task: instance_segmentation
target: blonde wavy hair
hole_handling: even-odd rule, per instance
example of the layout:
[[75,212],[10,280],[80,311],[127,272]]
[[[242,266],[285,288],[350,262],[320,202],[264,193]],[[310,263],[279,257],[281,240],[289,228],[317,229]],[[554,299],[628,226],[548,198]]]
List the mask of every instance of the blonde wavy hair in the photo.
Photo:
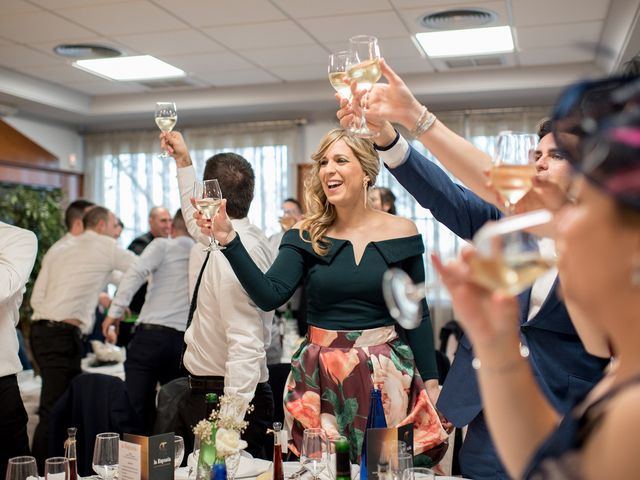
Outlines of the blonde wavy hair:
[[[336,141],[343,140],[353,153],[363,169],[365,175],[369,177],[368,188],[374,185],[380,170],[380,164],[379,157],[370,140],[352,136],[346,129],[337,128],[330,131],[321,139],[318,149],[311,156],[314,163],[310,173],[304,182],[305,192],[304,199],[307,213],[300,227],[300,238],[304,241],[311,244],[314,251],[319,255],[323,256],[328,253],[330,245],[325,236],[326,231],[336,221],[336,211],[334,206],[329,203],[323,189],[319,173],[321,160],[325,157],[327,151]],[[308,233],[309,240],[303,236],[304,231]]]

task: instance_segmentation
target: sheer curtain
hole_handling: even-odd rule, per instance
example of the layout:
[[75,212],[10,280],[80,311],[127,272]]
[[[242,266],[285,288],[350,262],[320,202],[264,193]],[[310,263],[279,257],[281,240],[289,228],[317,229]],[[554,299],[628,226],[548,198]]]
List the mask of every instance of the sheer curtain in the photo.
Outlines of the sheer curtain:
[[[172,157],[161,158],[157,130],[147,131],[119,132],[87,135],[85,139],[87,156],[87,197],[111,209],[125,224],[121,242],[125,246],[136,236],[148,230],[147,218],[150,208],[157,205],[166,206],[173,213],[180,205],[176,176],[175,162]],[[276,232],[280,228],[277,220],[279,207],[283,199],[294,195],[296,170],[289,165],[292,158],[296,158],[299,147],[300,122],[290,121],[262,122],[215,127],[186,128],[182,130],[196,169],[196,176],[201,179],[206,160],[217,152],[230,151],[240,154],[252,164],[256,178],[255,195],[249,214],[251,221],[268,233]],[[225,196],[234,192],[223,192]]]
[[[396,197],[397,214],[412,219],[416,224],[425,244],[426,295],[431,310],[434,329],[437,333],[442,325],[453,318],[450,300],[447,290],[441,284],[429,257],[433,252],[444,260],[454,258],[466,243],[434,219],[429,210],[420,207],[415,200],[395,179],[384,167],[377,181],[377,185],[386,186],[392,190]],[[545,107],[538,108],[526,108],[491,110],[457,111],[437,113],[438,118],[452,130],[466,138],[480,149],[492,156],[494,152],[495,141],[499,132],[507,130],[534,132],[539,121],[549,114],[550,109]],[[440,164],[420,142],[414,140],[411,144],[430,160]],[[454,181],[461,183],[456,178],[451,177]]]

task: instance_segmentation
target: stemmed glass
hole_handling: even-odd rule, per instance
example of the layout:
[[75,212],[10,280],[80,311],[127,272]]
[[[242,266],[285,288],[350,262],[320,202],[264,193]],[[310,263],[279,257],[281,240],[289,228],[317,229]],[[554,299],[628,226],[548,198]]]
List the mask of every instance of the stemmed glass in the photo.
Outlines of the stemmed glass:
[[[204,218],[208,220],[213,220],[219,209],[222,199],[222,193],[217,179],[211,179],[201,182],[194,182],[193,195],[198,210],[202,213]],[[209,245],[204,251],[208,252],[217,250],[221,250],[225,248],[217,244],[214,240],[213,235],[209,235]],[[213,229],[213,222],[211,222],[211,229]]]
[[38,480],[38,472],[35,458],[31,456],[21,456],[17,457],[9,458],[8,462],[5,480]]
[[[160,130],[165,133],[171,132],[177,121],[177,110],[174,102],[157,102],[155,108],[155,122]],[[161,158],[167,158],[168,154],[164,149],[160,155]]]
[[[525,214],[510,216],[484,226],[474,235],[473,244],[476,248],[478,254],[470,261],[471,275],[473,282],[490,290],[503,292],[510,295],[515,295],[533,284],[535,280],[555,265],[554,253],[545,251],[538,238],[527,230],[549,223],[552,219],[552,214],[547,210],[537,210]],[[383,275],[383,294],[390,313],[404,328],[415,328],[420,322],[420,302],[425,296],[426,287],[424,283],[415,285],[406,273],[399,269],[390,269]]]
[[490,174],[491,182],[502,197],[508,214],[513,214],[514,205],[532,188],[532,179],[536,174],[534,151],[539,138],[535,134],[506,131],[499,134],[496,143],[496,152]]
[[108,433],[101,433],[96,436],[92,465],[94,471],[104,480],[111,480],[117,474],[119,466],[119,434],[110,432]]
[[320,428],[306,428],[303,433],[303,440],[300,459],[303,467],[311,474],[314,479],[317,479],[322,472],[326,469],[329,463],[329,446],[326,434],[324,430]]
[[350,85],[346,83],[348,64],[351,52],[349,50],[345,50],[329,54],[328,72],[329,80],[332,86],[341,97],[347,100],[351,100],[351,90]]
[[45,460],[45,480],[67,480],[69,476],[69,462],[67,458],[63,457],[53,457]]
[[377,38],[372,36],[362,35],[350,37],[350,53],[348,61],[347,75],[350,80],[356,82],[359,88],[364,89],[365,93],[362,98],[360,106],[361,116],[359,120],[355,120],[356,125],[349,129],[354,135],[365,138],[374,138],[378,133],[370,130],[367,125],[365,115],[367,96],[372,87],[381,78],[381,71],[379,63],[380,53]]
[[175,444],[174,451],[174,469],[179,468],[183,460],[185,452],[185,448],[184,441],[183,437],[178,435],[174,435]]

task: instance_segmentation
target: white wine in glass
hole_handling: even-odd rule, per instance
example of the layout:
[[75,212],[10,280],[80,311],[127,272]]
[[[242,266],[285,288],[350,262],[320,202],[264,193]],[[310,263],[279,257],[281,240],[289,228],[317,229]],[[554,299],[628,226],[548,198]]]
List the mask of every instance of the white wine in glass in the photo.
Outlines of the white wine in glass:
[[534,152],[538,140],[536,135],[525,133],[507,131],[499,133],[496,145],[496,153],[490,175],[491,182],[502,197],[508,213],[512,213],[514,205],[532,188],[532,180],[536,173]]
[[347,78],[347,70],[350,53],[350,51],[346,50],[333,53],[329,55],[329,61],[328,70],[329,80],[332,86],[341,97],[350,101],[351,95],[351,90],[350,85],[345,82]]
[[[220,207],[222,199],[222,193],[217,179],[211,179],[201,182],[195,182],[194,185],[193,197],[197,207],[205,219],[209,220],[213,220]],[[209,246],[203,251],[209,252],[216,250],[221,250],[225,248],[217,244],[212,236],[209,236]],[[213,221],[211,224],[213,229]]]
[[[177,110],[174,102],[157,102],[155,108],[155,120],[156,124],[161,131],[165,133],[171,132],[177,121]],[[168,156],[166,151],[163,150],[160,157],[165,158]]]
[[368,92],[381,76],[381,71],[379,62],[380,54],[377,38],[372,36],[362,35],[350,37],[350,54],[348,62],[347,74],[349,79],[356,82],[359,88],[364,89],[366,92],[362,98],[360,107],[361,113],[360,119],[355,120],[356,125],[350,130],[354,135],[365,138],[374,138],[378,133],[370,130],[367,125],[365,113],[366,107],[366,98]]

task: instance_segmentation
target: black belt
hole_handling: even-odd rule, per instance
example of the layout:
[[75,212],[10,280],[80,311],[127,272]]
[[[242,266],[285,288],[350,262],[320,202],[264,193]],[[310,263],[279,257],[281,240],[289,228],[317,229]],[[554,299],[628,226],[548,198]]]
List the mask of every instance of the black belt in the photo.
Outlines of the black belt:
[[162,331],[170,333],[178,334],[182,335],[185,333],[174,328],[162,325],[157,324],[145,323],[138,323],[135,327],[134,332],[138,330],[155,331]]
[[33,325],[40,325],[52,328],[59,328],[69,330],[79,330],[81,329],[77,326],[61,321],[41,320],[33,321]]
[[222,391],[224,388],[224,377],[220,376],[196,376],[188,375],[188,383],[189,387],[192,391],[199,392]]

